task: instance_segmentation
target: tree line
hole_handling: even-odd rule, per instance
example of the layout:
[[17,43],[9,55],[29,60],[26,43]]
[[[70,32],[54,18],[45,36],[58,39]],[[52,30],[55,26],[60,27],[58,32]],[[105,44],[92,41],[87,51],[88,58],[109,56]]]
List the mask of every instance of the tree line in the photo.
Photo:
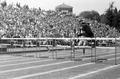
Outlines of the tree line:
[[102,14],[101,15],[96,11],[92,10],[94,11],[84,11],[79,14],[79,16],[82,16],[80,17],[86,18],[91,20],[95,20],[99,22],[110,26],[111,27],[115,27],[120,33],[120,10],[116,9],[118,8],[114,6],[114,2],[111,2],[108,9]]

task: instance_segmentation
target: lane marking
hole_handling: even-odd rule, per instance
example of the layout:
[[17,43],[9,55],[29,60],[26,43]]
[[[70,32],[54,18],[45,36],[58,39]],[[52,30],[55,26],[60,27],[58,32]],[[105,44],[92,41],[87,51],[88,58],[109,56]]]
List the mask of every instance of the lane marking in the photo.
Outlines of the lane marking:
[[[30,60],[37,59],[35,58],[31,58],[29,59],[30,58],[26,59],[16,60],[10,60],[6,61],[8,60],[0,62],[1,63],[7,62],[18,61]],[[110,54],[110,55],[98,56],[99,57],[108,57],[113,55],[115,54]],[[109,60],[113,60],[115,58],[112,57],[111,59],[107,59]],[[82,60],[87,60],[91,58],[86,58]],[[24,58],[25,57],[20,57],[20,58]],[[14,58],[14,59],[18,59],[18,58]],[[118,53],[118,55],[119,55],[119,54]],[[118,57],[117,56],[117,58],[118,58]]]
[[1,61],[7,61],[8,59],[8,61],[13,59],[17,59],[21,58],[19,59],[24,58],[26,57],[8,57],[10,58],[5,58],[0,60]]
[[97,47],[95,48],[106,49],[115,49],[115,47]]
[[42,65],[36,66],[27,67],[23,68],[14,69],[3,71],[0,72],[0,74],[3,73],[13,72],[18,71],[30,69],[34,68],[38,68],[50,66],[61,64],[63,64],[72,62],[74,61],[65,61],[63,62],[55,63]]
[[[41,60],[43,61],[38,60],[34,60],[31,62],[31,61],[23,63],[11,64],[4,65],[0,65],[0,67],[12,66],[16,65],[20,65],[24,64],[35,63],[45,61],[50,61],[50,59],[46,60]],[[113,57],[108,60],[111,60],[116,59]],[[110,55],[104,55],[107,56],[112,56]],[[90,58],[86,58],[85,60],[89,59]],[[120,58],[120,57],[116,57],[119,58]],[[101,57],[101,56],[100,55],[100,57]],[[51,60],[52,60],[52,59],[51,58]]]
[[31,60],[35,60],[33,59],[37,60],[37,58],[26,58],[26,59],[14,60],[10,60],[4,61],[0,61],[0,64],[3,63],[16,61],[20,61]]
[[52,61],[52,59],[49,59],[45,60],[34,60],[31,62],[32,61],[22,63],[24,62],[21,63],[11,64],[4,65],[0,65],[0,67],[4,67],[17,65],[27,64],[40,62],[51,61]]
[[[98,58],[101,57],[105,57],[114,56],[115,54],[109,54],[111,55],[106,55],[102,56],[104,55],[97,56]],[[87,60],[91,59],[91,57],[90,58],[86,58],[84,59],[83,57],[83,60]],[[110,60],[114,59],[114,57],[113,57],[109,58],[107,59]],[[118,55],[120,55],[120,54],[116,54]],[[94,57],[93,56],[93,58],[94,58]],[[117,56],[117,58],[118,58],[118,57]]]
[[120,65],[113,65],[115,66],[111,66],[100,69],[93,71],[88,72],[83,74],[80,74],[76,76],[69,78],[70,79],[75,79],[84,77],[90,75],[98,73],[106,70],[115,68],[119,66],[120,66]]
[[[24,57],[15,57],[15,58],[13,58],[11,57],[11,58],[9,58],[6,60],[6,59],[2,59],[5,60],[5,63],[6,61],[12,61],[8,59],[19,59],[19,58],[24,58]],[[99,54],[99,55],[104,55],[104,57],[115,55],[111,53],[107,53],[111,55],[104,55],[104,54]],[[86,59],[89,59],[89,58],[86,58]],[[13,60],[13,61],[16,61],[16,60]],[[102,56],[100,56],[101,58]],[[1,59],[0,61],[2,61]],[[33,59],[34,59],[34,58]],[[1,62],[0,63],[1,63]]]
[[[111,53],[106,53],[109,54],[109,55],[104,54],[106,55],[102,54],[97,54],[97,57],[107,57],[115,55],[115,54]],[[87,60],[91,58],[92,57],[88,58],[83,58],[83,60]],[[81,56],[79,57],[83,57],[85,56]],[[116,55],[120,55],[120,54],[118,54]]]
[[[110,54],[110,55],[98,56],[99,57],[107,57],[115,55],[116,54]],[[120,55],[119,53],[118,55]]]
[[60,68],[62,69],[57,69],[45,72],[32,74],[27,75],[14,78],[12,79],[20,79],[32,77],[37,76],[48,74],[55,72],[62,71],[74,68],[79,67],[90,65],[95,64],[93,63],[85,63],[87,64],[83,64],[70,67]]
[[0,58],[7,57],[11,57],[13,56],[7,55],[0,55]]
[[[108,59],[106,60],[114,60],[115,58],[116,57],[112,57]],[[85,60],[89,60],[91,58],[85,58],[87,59],[83,59]],[[117,57],[117,59],[120,59],[120,57]]]
[[[107,60],[115,60],[115,57],[113,57],[109,59]],[[118,59],[120,59],[120,57],[116,57]]]

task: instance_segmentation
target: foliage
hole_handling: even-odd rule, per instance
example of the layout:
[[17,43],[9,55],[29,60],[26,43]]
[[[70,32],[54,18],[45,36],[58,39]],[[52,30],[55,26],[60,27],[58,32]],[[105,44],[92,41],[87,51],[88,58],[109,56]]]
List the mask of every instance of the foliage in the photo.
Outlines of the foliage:
[[115,3],[112,2],[107,10],[105,15],[106,19],[106,22],[104,22],[112,27],[114,23],[113,24],[114,16],[114,9],[113,4]]
[[2,9],[3,8],[7,6],[7,2],[5,1],[4,0],[1,4]]
[[100,16],[98,12],[93,10],[91,11],[85,11],[81,12],[79,16],[85,18],[92,20],[95,20],[100,21]]
[[114,2],[112,2],[109,6],[109,8],[107,9],[105,14],[101,16],[101,22],[106,24],[112,27],[115,27],[119,32],[120,30],[120,28],[119,25],[120,27],[119,22],[120,22],[119,19],[120,19],[119,15],[120,17],[118,9],[115,7],[114,6]]
[[22,8],[21,7],[20,3],[16,3],[16,5],[18,8]]

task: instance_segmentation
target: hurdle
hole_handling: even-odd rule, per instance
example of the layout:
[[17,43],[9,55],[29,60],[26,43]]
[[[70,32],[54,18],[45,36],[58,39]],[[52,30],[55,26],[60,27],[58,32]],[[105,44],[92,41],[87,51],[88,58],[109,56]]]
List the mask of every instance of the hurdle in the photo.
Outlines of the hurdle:
[[120,38],[115,38],[117,37],[113,38],[91,38],[95,40],[95,52],[94,50],[95,56],[95,63],[98,61],[103,61],[108,59],[101,59],[97,58],[96,43],[96,41],[99,40],[107,40],[105,41],[110,40],[115,41],[114,50],[114,58],[115,62],[114,60],[115,63],[113,64],[117,65],[118,64],[117,61],[117,41],[120,40]]
[[[116,41],[118,40],[120,40],[120,38],[100,38],[97,37],[93,38],[1,38],[1,40],[40,40],[38,41],[43,40],[70,40],[71,44],[74,40],[94,40],[95,41],[94,45],[96,45],[94,47],[90,46],[90,48],[87,48],[92,50],[91,51],[91,62],[93,58],[92,54],[93,56],[93,53],[95,54],[94,59],[95,64],[96,62],[101,60],[103,59],[99,59],[98,60],[97,55],[96,46],[97,48],[96,42],[99,40],[107,40],[105,41],[110,40],[111,40],[115,41],[115,47],[114,45],[115,49],[115,65],[117,65],[117,50],[116,52],[117,48]],[[71,50],[71,60],[75,59],[75,49],[83,49],[84,54],[85,53],[85,49],[87,49],[86,47],[79,47],[81,46],[77,47],[76,48],[73,44],[73,46],[69,46],[71,47],[67,49]],[[52,58],[55,59],[57,58],[57,52],[56,51],[58,50],[54,49],[53,45],[52,48],[48,50],[48,52],[52,52]],[[48,45],[44,46],[47,47],[47,46]],[[93,51],[94,48],[94,52]]]
[[[52,40],[55,39],[55,40],[66,40],[67,39],[67,40],[71,40],[72,43],[72,40],[75,40],[71,38],[1,38],[1,40],[9,40],[13,42],[15,41],[16,42],[17,40],[23,40],[23,41],[26,41],[26,40]],[[55,59],[57,58],[57,52],[56,52],[57,50],[62,50],[62,49],[57,49],[57,50],[55,48],[54,46],[51,45],[50,47],[49,45],[40,45],[40,47],[45,47],[48,48],[48,52],[51,52],[52,53],[52,58]],[[11,55],[18,55],[18,54],[21,54],[21,52],[28,52],[26,51],[28,48],[24,47],[18,49],[22,51],[16,51],[16,50],[11,52],[5,52],[11,54]],[[71,57],[74,58],[74,51],[73,50],[74,50],[74,47],[73,48],[71,48],[72,46],[69,46],[69,48],[66,48],[72,51],[71,53]],[[16,48],[17,49],[18,44],[14,44],[14,43],[12,43],[12,46],[14,46],[14,48],[10,48],[13,49]],[[80,48],[84,50],[83,52],[85,52],[84,48]],[[26,56],[26,53],[24,53],[24,56]],[[23,45],[23,46],[26,46],[26,45]],[[35,52],[35,51],[32,51]],[[73,53],[73,56],[72,56]],[[8,49],[8,48],[7,48]],[[39,51],[38,52],[39,52]],[[36,53],[37,54],[37,53]],[[37,56],[37,55],[36,55]]]

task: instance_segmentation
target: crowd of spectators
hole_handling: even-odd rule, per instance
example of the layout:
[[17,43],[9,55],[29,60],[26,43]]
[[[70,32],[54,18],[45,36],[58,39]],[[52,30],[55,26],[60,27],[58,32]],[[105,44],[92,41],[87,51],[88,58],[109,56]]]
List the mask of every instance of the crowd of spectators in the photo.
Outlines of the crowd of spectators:
[[4,7],[1,6],[0,9],[0,36],[3,37],[13,38],[14,37],[17,35],[21,36],[20,37],[26,38],[30,37],[28,38],[48,37],[76,37],[76,35],[78,31],[78,29],[82,27],[82,22],[87,23],[89,23],[89,25],[94,35],[94,36],[99,37],[119,37],[120,35],[120,34],[116,29],[104,24],[99,23],[95,21],[92,21],[81,18],[80,17],[73,14],[68,14],[70,13],[64,14],[60,13],[50,10],[45,11],[40,8],[39,9],[35,8],[29,8],[27,5],[21,6],[9,4],[10,5],[8,5]]

